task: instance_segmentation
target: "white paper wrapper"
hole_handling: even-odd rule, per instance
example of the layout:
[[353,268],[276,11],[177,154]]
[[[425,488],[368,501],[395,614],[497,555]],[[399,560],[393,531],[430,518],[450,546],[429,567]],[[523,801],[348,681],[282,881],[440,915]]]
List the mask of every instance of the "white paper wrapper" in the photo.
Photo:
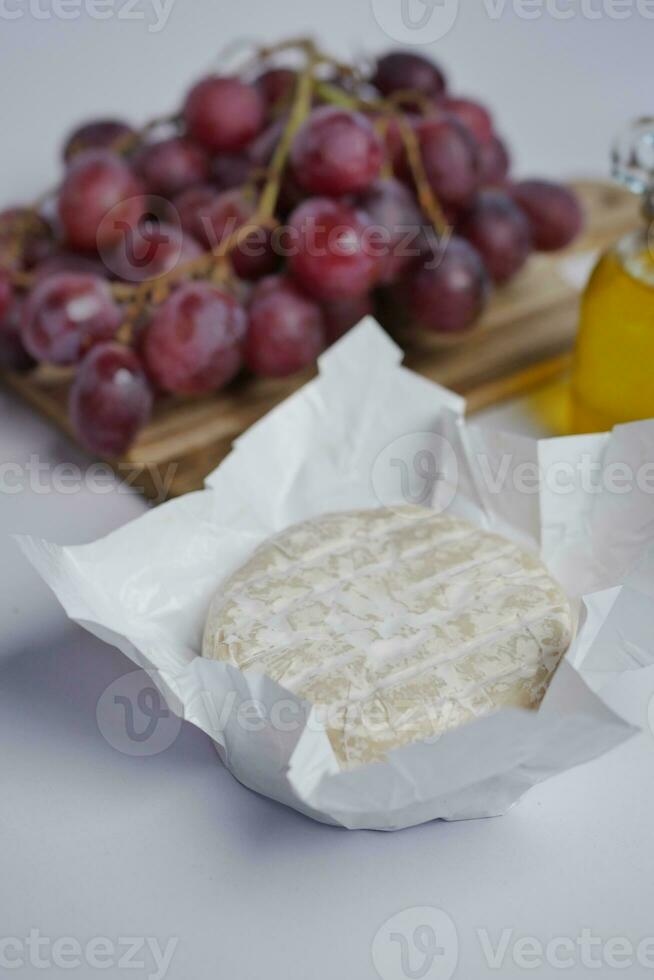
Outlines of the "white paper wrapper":
[[[579,473],[618,463],[639,473],[654,456],[654,421],[619,427],[611,434],[539,441],[488,431],[464,421],[462,399],[401,367],[401,352],[373,320],[367,319],[321,357],[320,375],[245,433],[202,491],[167,503],[95,543],[69,549],[31,538],[20,538],[22,547],[74,621],[121,650],[149,674],[173,710],[212,736],[228,769],[245,785],[322,821],[350,828],[400,829],[439,817],[450,820],[503,814],[534,783],[598,756],[627,739],[637,729],[609,709],[584,678],[599,692],[623,672],[651,666],[654,584],[654,497],[646,485],[615,493],[615,486],[588,489]],[[578,634],[537,712],[505,709],[427,742],[409,745],[389,755],[388,761],[341,773],[325,732],[320,730],[311,709],[266,676],[199,657],[206,611],[218,586],[264,538],[299,520],[334,510],[424,501],[425,478],[415,460],[439,463],[431,503],[537,550],[580,609]],[[534,487],[528,478],[539,466],[548,478]],[[562,493],[556,481],[572,471],[571,485]]]

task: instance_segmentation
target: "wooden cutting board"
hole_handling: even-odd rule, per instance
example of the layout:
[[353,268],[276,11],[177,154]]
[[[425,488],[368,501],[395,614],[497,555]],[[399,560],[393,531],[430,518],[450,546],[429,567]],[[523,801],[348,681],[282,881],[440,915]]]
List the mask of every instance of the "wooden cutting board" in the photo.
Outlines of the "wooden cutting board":
[[[586,215],[585,232],[569,252],[533,256],[522,274],[495,294],[484,317],[468,336],[453,339],[397,326],[392,332],[405,350],[405,365],[467,397],[469,413],[511,397],[560,373],[568,364],[576,330],[579,294],[560,274],[561,264],[574,253],[605,247],[638,224],[638,204],[631,194],[602,182],[576,182]],[[124,459],[112,462],[118,472],[154,500],[161,501],[163,481],[169,497],[202,487],[204,478],[228,452],[234,439],[265,413],[312,377],[309,371],[285,380],[239,379],[225,392],[198,400],[160,399],[151,421]],[[2,380],[64,431],[72,435],[66,412],[68,375],[42,367],[28,374],[3,373]]]

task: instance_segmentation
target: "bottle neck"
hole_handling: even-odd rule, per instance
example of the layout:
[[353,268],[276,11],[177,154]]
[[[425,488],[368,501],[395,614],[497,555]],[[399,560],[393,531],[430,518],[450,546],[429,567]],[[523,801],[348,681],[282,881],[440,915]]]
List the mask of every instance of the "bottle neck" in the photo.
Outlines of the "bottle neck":
[[625,235],[619,240],[613,248],[613,254],[624,270],[633,278],[649,286],[654,287],[654,227],[649,222],[647,225]]
[[643,220],[647,226],[651,226],[654,222],[654,186],[650,186],[643,191],[641,199],[641,212]]

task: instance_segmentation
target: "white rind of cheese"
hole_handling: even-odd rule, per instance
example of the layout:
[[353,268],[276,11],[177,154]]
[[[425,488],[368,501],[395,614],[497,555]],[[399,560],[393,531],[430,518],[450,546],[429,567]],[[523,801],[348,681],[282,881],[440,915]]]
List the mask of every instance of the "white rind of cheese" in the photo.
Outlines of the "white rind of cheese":
[[341,766],[346,769],[385,758],[390,749],[437,735],[507,705],[537,709],[572,636],[572,613],[566,596],[540,560],[503,537],[476,528],[466,522],[422,508],[407,507],[333,513],[294,525],[260,545],[249,560],[222,585],[209,610],[202,655],[263,672],[317,709]]

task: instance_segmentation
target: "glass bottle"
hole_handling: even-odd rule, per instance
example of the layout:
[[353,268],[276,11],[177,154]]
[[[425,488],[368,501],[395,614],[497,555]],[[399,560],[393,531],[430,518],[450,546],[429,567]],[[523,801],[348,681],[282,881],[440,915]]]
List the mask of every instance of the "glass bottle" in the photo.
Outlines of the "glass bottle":
[[572,383],[572,429],[576,432],[609,431],[615,424],[654,416],[654,117],[637,120],[617,141],[612,152],[612,172],[616,180],[641,197],[644,222],[641,228],[625,236],[603,254],[596,265],[582,298],[579,329],[574,359]]

